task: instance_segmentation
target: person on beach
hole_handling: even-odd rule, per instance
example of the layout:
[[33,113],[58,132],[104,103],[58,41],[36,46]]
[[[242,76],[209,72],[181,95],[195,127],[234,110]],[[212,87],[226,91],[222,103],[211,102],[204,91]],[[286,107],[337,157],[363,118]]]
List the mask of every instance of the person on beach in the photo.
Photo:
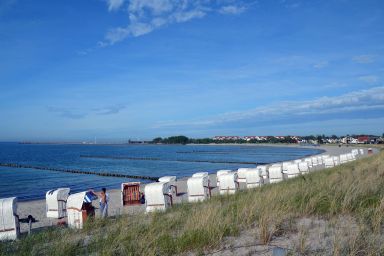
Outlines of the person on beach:
[[99,211],[100,209],[100,214],[101,218],[106,218],[108,215],[108,208],[109,196],[106,192],[106,188],[102,188],[102,190],[100,194],[100,206]]

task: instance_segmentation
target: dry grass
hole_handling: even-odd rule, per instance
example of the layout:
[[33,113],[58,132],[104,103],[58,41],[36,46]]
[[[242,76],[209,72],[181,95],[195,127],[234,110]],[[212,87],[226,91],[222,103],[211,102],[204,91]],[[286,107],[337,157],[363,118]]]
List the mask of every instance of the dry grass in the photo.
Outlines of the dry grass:
[[[199,253],[219,247],[226,236],[237,236],[241,230],[253,228],[257,229],[260,242],[267,244],[276,237],[286,232],[287,223],[292,223],[296,218],[311,217],[323,218],[328,220],[344,216],[351,216],[356,225],[352,232],[337,227],[337,222],[333,229],[341,232],[333,234],[333,243],[326,249],[334,255],[379,255],[384,253],[382,239],[384,216],[384,151],[375,156],[353,162],[334,168],[313,173],[281,183],[241,192],[231,196],[217,196],[206,202],[193,204],[181,204],[166,212],[146,215],[126,216],[103,221],[98,220],[79,232],[66,229],[51,229],[31,236],[13,243],[0,243],[0,254],[39,255],[73,255],[97,253],[99,255],[172,255],[192,251]],[[302,234],[297,249],[303,253],[307,251],[306,230],[299,230]]]

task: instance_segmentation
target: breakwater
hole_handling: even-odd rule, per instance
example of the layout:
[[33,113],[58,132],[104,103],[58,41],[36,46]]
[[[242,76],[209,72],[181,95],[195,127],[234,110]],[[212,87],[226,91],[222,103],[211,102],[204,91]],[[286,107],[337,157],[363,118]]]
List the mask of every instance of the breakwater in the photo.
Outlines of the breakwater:
[[49,171],[60,172],[77,174],[94,175],[108,177],[126,178],[137,179],[156,181],[160,178],[158,177],[145,176],[137,175],[130,175],[117,173],[109,172],[101,172],[71,169],[62,169],[49,167],[39,166],[27,165],[12,163],[0,163],[0,166],[3,167],[17,168],[32,169]]
[[80,155],[81,158],[89,158],[100,159],[121,160],[128,160],[149,161],[159,161],[176,162],[180,162],[201,163],[207,163],[234,164],[255,165],[267,164],[265,163],[261,163],[250,161],[230,161],[210,160],[199,160],[179,159],[166,159],[150,157],[136,157],[118,156],[98,155]]

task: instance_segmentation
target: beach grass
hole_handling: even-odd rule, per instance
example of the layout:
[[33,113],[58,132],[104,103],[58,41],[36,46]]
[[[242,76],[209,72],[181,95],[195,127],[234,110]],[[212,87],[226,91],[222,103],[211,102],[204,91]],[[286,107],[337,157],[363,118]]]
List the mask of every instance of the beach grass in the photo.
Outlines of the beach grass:
[[[216,196],[206,202],[190,204],[186,203],[179,204],[163,213],[129,215],[125,215],[105,220],[95,220],[86,224],[84,230],[72,230],[65,228],[51,228],[11,243],[0,243],[0,254],[5,255],[83,255],[87,254],[104,255],[171,255],[188,253],[203,254],[221,247],[228,237],[239,237],[246,230],[255,230],[255,243],[268,245],[278,237],[290,233],[298,233],[299,241],[296,247],[290,249],[302,254],[359,255],[384,255],[383,235],[384,213],[384,150],[379,154],[335,167],[302,176],[280,183],[242,191],[234,195],[224,196]],[[299,221],[304,219],[324,220],[327,224],[330,242],[321,251],[313,252],[307,244],[309,230],[298,225]]]

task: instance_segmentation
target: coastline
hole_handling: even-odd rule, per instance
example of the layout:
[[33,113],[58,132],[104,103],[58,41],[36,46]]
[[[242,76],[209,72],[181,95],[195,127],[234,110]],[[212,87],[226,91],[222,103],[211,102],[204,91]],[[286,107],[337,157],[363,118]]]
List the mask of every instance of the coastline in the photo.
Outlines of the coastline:
[[[33,224],[32,229],[37,230],[46,227],[52,226],[57,224],[57,220],[46,218],[46,212],[45,199],[36,199],[38,200],[22,201],[18,202],[18,213],[22,218],[32,214],[39,222]],[[109,210],[109,215],[114,216],[124,214],[134,214],[146,211],[144,205],[137,205],[126,207],[121,206],[121,191],[118,187],[107,191],[110,197]],[[179,195],[174,199],[175,204],[187,201],[187,181],[188,177],[181,177],[177,181]],[[324,145],[317,148],[322,151],[316,155],[325,154],[334,155],[338,155],[349,151],[353,148],[359,148],[357,147],[344,147],[328,146]],[[209,174],[212,184],[216,184],[216,174]],[[21,224],[21,231],[26,232],[28,228],[28,224]],[[213,195],[219,194],[216,186],[212,191]],[[143,193],[145,183],[140,185],[140,189]],[[98,201],[94,201],[93,204],[98,209]],[[291,146],[301,147],[297,145],[293,145]],[[281,144],[277,146],[284,147]],[[376,149],[374,153],[378,152]],[[98,214],[97,210],[96,217]]]

